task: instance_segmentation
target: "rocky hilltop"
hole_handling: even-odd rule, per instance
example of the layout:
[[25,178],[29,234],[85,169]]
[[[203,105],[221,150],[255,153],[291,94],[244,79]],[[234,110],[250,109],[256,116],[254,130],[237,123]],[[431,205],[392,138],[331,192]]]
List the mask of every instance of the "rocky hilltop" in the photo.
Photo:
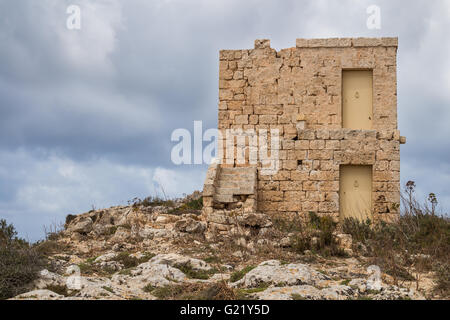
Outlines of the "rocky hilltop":
[[[183,199],[168,201],[153,199],[139,200],[127,206],[119,206],[68,216],[64,229],[49,236],[47,241],[41,244],[48,254],[49,265],[29,287],[29,292],[17,296],[13,299],[422,299],[428,296],[433,286],[431,274],[422,274],[419,280],[399,280],[384,272],[361,252],[367,251],[363,244],[353,242],[351,236],[334,230],[332,236],[335,254],[318,251],[317,246],[301,247],[293,221],[286,223],[281,220],[249,214],[238,224],[242,226],[242,233],[221,237],[209,233],[201,214],[201,193],[196,192]],[[322,242],[319,229],[310,237],[313,244]]]

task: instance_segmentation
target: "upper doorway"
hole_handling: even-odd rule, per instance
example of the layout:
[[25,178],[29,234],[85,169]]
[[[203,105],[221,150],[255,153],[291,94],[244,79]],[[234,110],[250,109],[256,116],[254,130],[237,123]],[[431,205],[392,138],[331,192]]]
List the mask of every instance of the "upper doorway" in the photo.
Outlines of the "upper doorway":
[[373,109],[373,74],[372,70],[343,70],[342,77],[342,124],[343,128],[368,130],[372,129]]

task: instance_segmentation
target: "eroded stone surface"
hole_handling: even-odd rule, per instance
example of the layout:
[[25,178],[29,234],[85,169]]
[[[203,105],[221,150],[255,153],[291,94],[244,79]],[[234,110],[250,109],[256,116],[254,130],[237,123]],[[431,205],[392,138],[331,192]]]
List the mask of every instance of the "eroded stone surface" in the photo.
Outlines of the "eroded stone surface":
[[302,284],[305,285],[313,285],[318,284],[323,280],[329,280],[328,277],[304,264],[281,264],[280,261],[274,260],[270,260],[262,263],[248,273],[239,281],[232,283],[232,286],[237,287],[254,288],[262,285],[263,284],[269,284],[289,286]]

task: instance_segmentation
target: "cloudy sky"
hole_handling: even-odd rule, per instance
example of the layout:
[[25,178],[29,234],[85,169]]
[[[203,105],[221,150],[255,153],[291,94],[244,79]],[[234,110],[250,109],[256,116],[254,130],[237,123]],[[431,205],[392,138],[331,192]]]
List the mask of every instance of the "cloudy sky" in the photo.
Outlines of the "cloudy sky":
[[[443,212],[450,208],[450,62],[450,1],[423,1],[277,0],[273,1],[255,0],[122,0],[0,0],[0,216],[15,224],[21,235],[31,240],[43,237],[43,226],[62,221],[68,213],[80,213],[91,209],[126,203],[131,198],[166,194],[173,197],[201,188],[206,169],[205,165],[175,166],[170,162],[170,152],[175,143],[170,140],[172,131],[177,128],[193,129],[193,120],[202,120],[204,129],[217,127],[218,50],[252,48],[255,38],[269,38],[275,49],[294,47],[296,38],[373,36],[398,36],[398,96],[399,128],[408,141],[401,148],[402,182],[416,180],[418,198],[423,200],[430,191],[436,193]],[[367,29],[367,6],[375,4],[381,8],[381,29]],[[71,4],[81,8],[81,30],[67,29],[67,8]]]

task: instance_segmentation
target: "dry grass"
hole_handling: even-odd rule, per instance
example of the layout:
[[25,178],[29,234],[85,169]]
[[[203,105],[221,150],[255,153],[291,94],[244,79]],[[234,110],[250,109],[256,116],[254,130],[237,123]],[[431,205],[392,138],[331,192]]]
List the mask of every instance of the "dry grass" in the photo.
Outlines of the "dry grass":
[[15,229],[12,225],[8,225],[5,220],[0,220],[0,299],[7,299],[24,292],[27,290],[27,285],[38,277],[38,272],[46,263],[44,257],[26,241],[17,237],[17,233]]
[[213,284],[197,283],[189,283],[169,285],[164,287],[157,287],[147,286],[143,288],[144,291],[149,293],[162,300],[232,300],[236,299],[235,291],[231,288],[228,285],[224,280]]
[[[404,281],[420,281],[415,276],[420,273],[435,272],[437,284],[434,292],[444,297],[450,297],[449,265],[450,259],[450,219],[446,216],[440,216],[436,214],[434,205],[430,208],[425,204],[421,205],[414,199],[412,189],[415,185],[409,181],[406,189],[407,195],[402,197],[404,204],[404,209],[398,220],[390,224],[382,222],[373,225],[370,221],[363,222],[347,219],[343,224],[343,232],[351,234],[355,243],[362,243],[366,248],[366,253],[370,258],[369,263],[380,265],[382,270],[392,276],[395,282]],[[354,250],[359,251],[358,246],[354,245]],[[430,198],[433,202],[437,201],[435,197]]]

